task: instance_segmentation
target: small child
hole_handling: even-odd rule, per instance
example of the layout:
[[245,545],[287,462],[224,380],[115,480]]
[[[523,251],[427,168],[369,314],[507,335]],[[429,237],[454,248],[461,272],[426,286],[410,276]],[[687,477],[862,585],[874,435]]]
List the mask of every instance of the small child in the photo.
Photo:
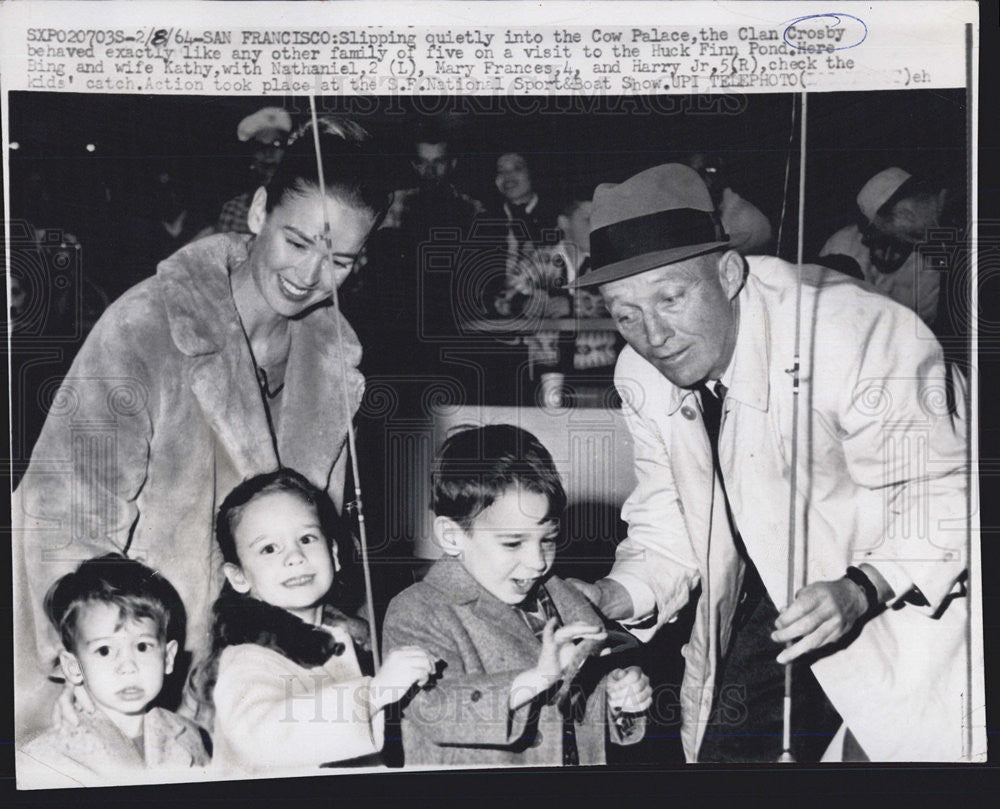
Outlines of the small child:
[[648,679],[636,666],[586,678],[589,666],[574,680],[583,643],[603,639],[602,621],[576,588],[551,575],[559,520],[567,499],[549,452],[532,434],[507,424],[458,431],[444,442],[432,471],[434,532],[446,555],[434,563],[425,577],[392,600],[384,624],[384,647],[388,652],[415,643],[445,662],[438,681],[416,694],[402,712],[402,737],[406,765],[499,765],[518,766],[604,763],[608,718],[624,719],[610,724],[611,741],[620,744],[636,743],[644,734],[644,720],[627,715],[643,713],[652,702]]
[[83,562],[75,572],[63,576],[49,589],[44,602],[45,613],[61,637],[60,667],[75,695],[62,710],[69,712],[55,726],[27,744],[18,755],[18,781],[21,788],[73,785],[91,786],[130,782],[144,778],[143,769],[205,767],[209,762],[198,726],[164,708],[150,707],[163,688],[165,677],[172,672],[179,642],[174,638],[182,609],[180,597],[168,581],[141,563],[113,553]]
[[248,479],[234,489],[221,504],[217,520],[217,538],[223,557],[226,582],[215,604],[211,666],[217,666],[216,674],[207,678],[215,710],[214,763],[222,775],[238,772],[265,774],[300,769],[315,773],[322,764],[354,760],[353,764],[375,764],[383,744],[384,728],[383,708],[401,698],[414,684],[425,683],[435,663],[421,648],[405,647],[387,656],[377,676],[363,677],[350,634],[341,619],[329,624],[326,603],[339,567],[332,537],[332,506],[322,493],[299,473],[283,469]]

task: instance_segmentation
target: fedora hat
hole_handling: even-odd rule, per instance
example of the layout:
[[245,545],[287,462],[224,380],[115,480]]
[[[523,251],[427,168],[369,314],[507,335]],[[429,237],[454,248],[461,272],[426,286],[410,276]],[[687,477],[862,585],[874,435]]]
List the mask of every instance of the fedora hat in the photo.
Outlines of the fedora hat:
[[719,222],[705,183],[694,169],[682,164],[664,164],[644,171],[619,184],[602,184],[595,189],[591,219],[591,270],[569,286],[574,288],[603,284],[723,248],[730,242]]

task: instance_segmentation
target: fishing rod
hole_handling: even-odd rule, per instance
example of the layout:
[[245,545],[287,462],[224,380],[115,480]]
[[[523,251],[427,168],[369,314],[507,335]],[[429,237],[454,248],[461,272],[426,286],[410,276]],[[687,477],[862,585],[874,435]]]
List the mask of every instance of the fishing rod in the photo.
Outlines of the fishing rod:
[[[352,410],[347,389],[347,371],[344,347],[343,326],[337,284],[333,283],[332,300],[337,317],[337,341],[343,392],[342,400],[347,433],[348,448],[354,487],[354,503],[357,516],[360,546],[372,653],[375,673],[380,669],[380,657],[377,638],[365,518],[364,514]],[[314,94],[309,94],[309,101],[320,194],[323,206],[323,239],[328,267],[335,267],[334,260],[328,204],[319,136],[319,125]]]
[[[794,350],[793,364],[791,369],[793,398],[789,509],[787,585],[786,606],[792,604],[798,589],[795,572],[797,539],[796,534],[796,507],[800,388],[801,308],[803,261],[804,201],[806,172],[807,94],[804,90],[800,96],[800,148],[796,288]],[[782,732],[782,751],[778,759],[778,763],[795,763],[791,750],[791,733],[793,666],[791,661],[784,664],[784,686]],[[806,538],[803,534],[803,558]],[[792,644],[788,641],[786,648]]]

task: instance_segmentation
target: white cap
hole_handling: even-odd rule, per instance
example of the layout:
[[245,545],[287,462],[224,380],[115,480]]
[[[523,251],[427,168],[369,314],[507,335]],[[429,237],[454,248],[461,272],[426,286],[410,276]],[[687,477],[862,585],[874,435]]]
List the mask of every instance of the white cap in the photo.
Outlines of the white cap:
[[879,210],[898,190],[911,176],[907,171],[897,167],[890,167],[874,175],[862,188],[856,198],[859,209],[870,222],[874,220]]
[[267,107],[259,110],[240,121],[237,130],[238,139],[243,143],[254,138],[260,133],[270,131],[282,131],[286,133],[290,132],[292,128],[291,116],[281,107]]

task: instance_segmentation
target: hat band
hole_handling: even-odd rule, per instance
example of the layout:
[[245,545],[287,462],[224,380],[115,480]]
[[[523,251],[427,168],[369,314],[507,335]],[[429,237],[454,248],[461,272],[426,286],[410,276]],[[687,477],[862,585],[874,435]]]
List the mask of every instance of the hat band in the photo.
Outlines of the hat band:
[[591,231],[591,257],[593,270],[650,253],[681,247],[703,244],[725,240],[713,214],[707,211],[687,208],[660,211],[620,221]]

